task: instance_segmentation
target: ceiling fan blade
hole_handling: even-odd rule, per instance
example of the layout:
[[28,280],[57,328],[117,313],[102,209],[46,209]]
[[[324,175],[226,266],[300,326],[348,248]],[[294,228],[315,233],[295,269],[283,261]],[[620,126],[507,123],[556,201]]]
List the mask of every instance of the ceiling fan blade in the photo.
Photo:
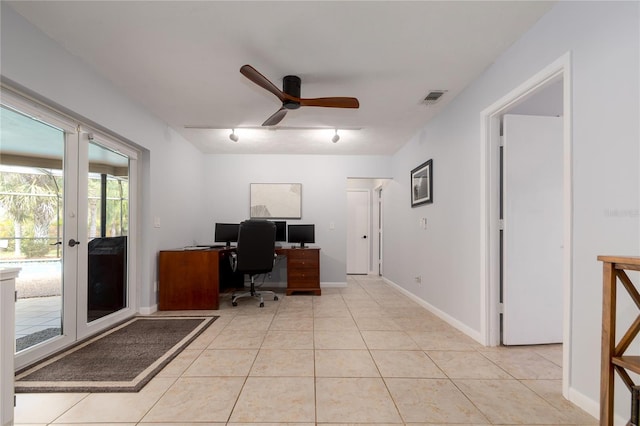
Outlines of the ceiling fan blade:
[[277,124],[284,118],[287,113],[288,110],[283,107],[280,109],[266,120],[262,125],[263,126],[272,126]]
[[300,105],[303,106],[332,107],[337,108],[359,108],[359,102],[357,98],[349,97],[328,97],[326,98],[315,98],[305,99],[303,98],[299,99]]
[[257,85],[267,90],[275,95],[279,98],[281,102],[285,102],[285,94],[272,83],[265,77],[254,68],[249,65],[243,65],[240,69],[240,73]]

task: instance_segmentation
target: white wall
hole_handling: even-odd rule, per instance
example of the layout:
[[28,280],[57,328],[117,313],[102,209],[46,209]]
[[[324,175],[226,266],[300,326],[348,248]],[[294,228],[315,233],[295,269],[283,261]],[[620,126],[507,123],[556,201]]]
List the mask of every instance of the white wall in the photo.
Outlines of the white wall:
[[[139,264],[140,281],[136,284],[139,288],[139,302],[141,307],[153,307],[156,302],[153,285],[156,278],[156,258],[158,250],[190,244],[198,234],[196,224],[205,219],[201,214],[204,203],[202,197],[202,154],[159,119],[131,100],[116,87],[101,77],[86,64],[70,54],[26,21],[3,2],[1,6],[1,78],[15,87],[34,93],[41,99],[54,104],[89,122],[97,123],[111,132],[134,143],[142,150],[141,161],[141,178],[143,185],[141,196]],[[161,228],[153,228],[153,217],[160,217]]]
[[[318,156],[296,155],[205,155],[206,214],[208,222],[201,230],[201,235],[212,235],[214,222],[237,222],[249,218],[250,183],[302,183],[302,220],[287,220],[287,223],[312,223],[316,225],[315,235],[316,241],[315,245],[321,248],[321,284],[346,282],[347,177],[389,176],[389,158],[381,156]],[[274,270],[273,282],[278,282],[282,277]],[[334,223],[336,229],[329,229],[330,222]]]
[[[573,236],[573,272],[570,395],[593,411],[599,399],[600,339],[601,321],[601,266],[595,258],[600,254],[640,255],[639,96],[639,44],[640,4],[636,2],[560,2],[402,149],[392,159],[392,172],[395,178],[386,191],[385,208],[385,276],[474,330],[480,330],[480,258],[479,253],[480,213],[480,112],[565,53],[570,51],[572,60]],[[431,158],[434,162],[434,204],[411,209],[409,198],[409,171],[423,161]],[[428,218],[428,230],[419,231],[420,217]],[[423,285],[418,287],[411,279],[418,274],[423,274]],[[629,323],[632,311],[623,309],[624,320]]]

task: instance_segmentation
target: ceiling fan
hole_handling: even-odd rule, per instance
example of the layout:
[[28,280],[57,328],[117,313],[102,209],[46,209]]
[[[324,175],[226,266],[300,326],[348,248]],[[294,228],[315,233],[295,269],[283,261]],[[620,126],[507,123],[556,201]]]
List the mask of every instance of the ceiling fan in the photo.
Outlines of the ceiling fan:
[[259,86],[274,94],[282,103],[282,107],[267,119],[261,126],[272,126],[278,124],[285,116],[288,110],[297,109],[302,106],[330,107],[337,108],[359,108],[359,102],[357,98],[349,97],[300,98],[301,88],[301,80],[298,76],[288,75],[283,78],[283,90],[278,89],[275,85],[250,65],[243,65],[240,69],[240,73]]

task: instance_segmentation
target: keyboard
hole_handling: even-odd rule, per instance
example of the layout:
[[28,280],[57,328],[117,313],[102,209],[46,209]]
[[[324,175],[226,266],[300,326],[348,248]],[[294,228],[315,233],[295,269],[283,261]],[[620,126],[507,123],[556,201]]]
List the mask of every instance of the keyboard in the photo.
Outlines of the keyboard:
[[225,248],[226,246],[222,244],[223,245],[197,245],[184,247],[185,250],[204,250],[218,248]]

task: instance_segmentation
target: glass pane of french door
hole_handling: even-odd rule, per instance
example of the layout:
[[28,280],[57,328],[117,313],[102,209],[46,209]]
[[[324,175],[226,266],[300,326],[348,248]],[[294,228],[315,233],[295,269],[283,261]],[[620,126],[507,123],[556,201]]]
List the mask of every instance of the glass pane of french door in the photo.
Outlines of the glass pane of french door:
[[63,334],[63,295],[65,291],[63,283],[63,260],[64,192],[63,167],[65,148],[65,133],[61,130],[2,106],[0,116],[0,267],[20,267],[21,271],[16,282],[17,295],[16,312],[16,351],[20,352],[41,344]]
[[88,145],[88,199],[87,230],[88,242],[87,323],[91,322],[121,310],[127,307],[128,270],[127,241],[129,226],[129,158],[92,141]]

